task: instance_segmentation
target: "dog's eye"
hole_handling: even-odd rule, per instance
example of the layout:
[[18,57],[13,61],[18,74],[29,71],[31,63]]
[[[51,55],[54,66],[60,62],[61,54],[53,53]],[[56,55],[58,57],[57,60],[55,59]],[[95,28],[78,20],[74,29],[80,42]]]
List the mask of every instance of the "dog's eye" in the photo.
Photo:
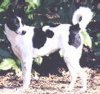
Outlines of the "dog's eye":
[[15,23],[17,26],[19,23],[19,22],[16,18]]

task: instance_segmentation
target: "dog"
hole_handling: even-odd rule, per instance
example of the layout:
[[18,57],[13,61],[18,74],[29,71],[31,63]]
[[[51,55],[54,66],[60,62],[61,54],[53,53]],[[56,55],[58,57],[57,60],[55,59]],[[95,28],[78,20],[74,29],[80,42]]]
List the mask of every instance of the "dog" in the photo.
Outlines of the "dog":
[[[91,20],[93,15],[93,13],[89,8],[85,7],[81,7],[75,11],[72,18],[72,23],[74,24],[60,24],[56,26],[47,26],[39,27],[29,26],[24,24],[21,18],[16,15],[13,15],[9,16],[9,17],[6,24],[5,25],[5,30],[4,32],[7,38],[11,44],[11,47],[15,55],[17,56],[21,63],[23,76],[23,88],[26,89],[29,87],[31,78],[31,74],[32,62],[36,57],[48,55],[55,52],[55,51],[59,49],[63,54],[65,62],[69,70],[71,77],[71,82],[69,86],[69,90],[73,90],[74,88],[75,83],[78,76],[81,78],[83,87],[82,89],[83,91],[87,90],[87,78],[86,74],[79,64],[80,60],[82,54],[83,40],[82,36],[80,32],[83,30],[85,30],[88,24]],[[82,18],[81,20],[79,19]]]

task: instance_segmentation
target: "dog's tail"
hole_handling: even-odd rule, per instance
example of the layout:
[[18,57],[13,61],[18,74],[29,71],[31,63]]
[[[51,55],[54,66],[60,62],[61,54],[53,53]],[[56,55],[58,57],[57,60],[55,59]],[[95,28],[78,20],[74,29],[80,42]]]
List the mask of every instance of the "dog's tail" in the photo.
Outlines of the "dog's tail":
[[75,26],[75,24],[79,24],[80,28],[84,30],[87,26],[93,17],[93,12],[91,11],[92,10],[87,7],[81,7],[75,11],[72,18],[72,22]]

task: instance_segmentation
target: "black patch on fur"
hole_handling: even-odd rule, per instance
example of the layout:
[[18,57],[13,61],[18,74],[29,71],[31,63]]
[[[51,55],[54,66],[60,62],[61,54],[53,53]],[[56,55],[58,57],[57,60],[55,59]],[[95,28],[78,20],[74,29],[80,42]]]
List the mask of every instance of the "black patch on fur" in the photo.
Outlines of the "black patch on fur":
[[70,30],[69,41],[69,45],[71,45],[77,48],[79,47],[81,43],[81,39],[79,33],[80,27],[79,29],[79,24],[75,24],[77,25],[73,25],[71,26],[69,32]]
[[[17,17],[18,17],[22,18],[21,14],[23,14],[24,15],[22,11],[22,7],[21,9],[17,11],[16,9],[15,11],[15,7],[11,5],[10,5],[7,10],[6,13],[6,23],[9,28],[10,29],[16,32],[16,31],[20,26],[20,25],[19,21]],[[22,24],[24,24],[23,20],[22,19]]]
[[7,25],[9,28],[10,29],[14,31],[16,31],[20,26],[19,21],[15,15],[11,14],[11,16],[7,18]]
[[47,37],[52,38],[54,34],[51,30],[48,29],[48,31],[47,29],[45,33]]
[[35,28],[34,31],[34,35],[32,40],[33,42],[33,46],[34,48],[38,48],[38,49],[42,47],[45,43],[46,41],[46,37],[45,32],[42,31],[42,28]]

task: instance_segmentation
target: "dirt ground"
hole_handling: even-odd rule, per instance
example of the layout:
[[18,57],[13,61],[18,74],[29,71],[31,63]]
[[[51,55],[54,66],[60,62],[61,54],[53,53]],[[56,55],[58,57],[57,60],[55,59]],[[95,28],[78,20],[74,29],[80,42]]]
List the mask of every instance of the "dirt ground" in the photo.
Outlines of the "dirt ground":
[[70,79],[69,72],[64,72],[64,75],[63,76],[53,75],[50,74],[49,76],[40,76],[39,80],[38,81],[34,80],[31,80],[31,82],[30,89],[29,89],[25,91],[21,90],[20,88],[22,85],[22,81],[20,77],[18,77],[13,73],[15,72],[9,71],[5,72],[0,74],[0,94],[100,94],[100,69],[93,70],[88,68],[84,68],[85,72],[86,71],[88,75],[88,88],[87,92],[81,93],[79,91],[81,87],[80,80],[81,79],[78,79],[75,87],[75,90],[69,92],[67,89],[67,87],[65,90],[65,86],[66,87],[69,85],[70,81]]

